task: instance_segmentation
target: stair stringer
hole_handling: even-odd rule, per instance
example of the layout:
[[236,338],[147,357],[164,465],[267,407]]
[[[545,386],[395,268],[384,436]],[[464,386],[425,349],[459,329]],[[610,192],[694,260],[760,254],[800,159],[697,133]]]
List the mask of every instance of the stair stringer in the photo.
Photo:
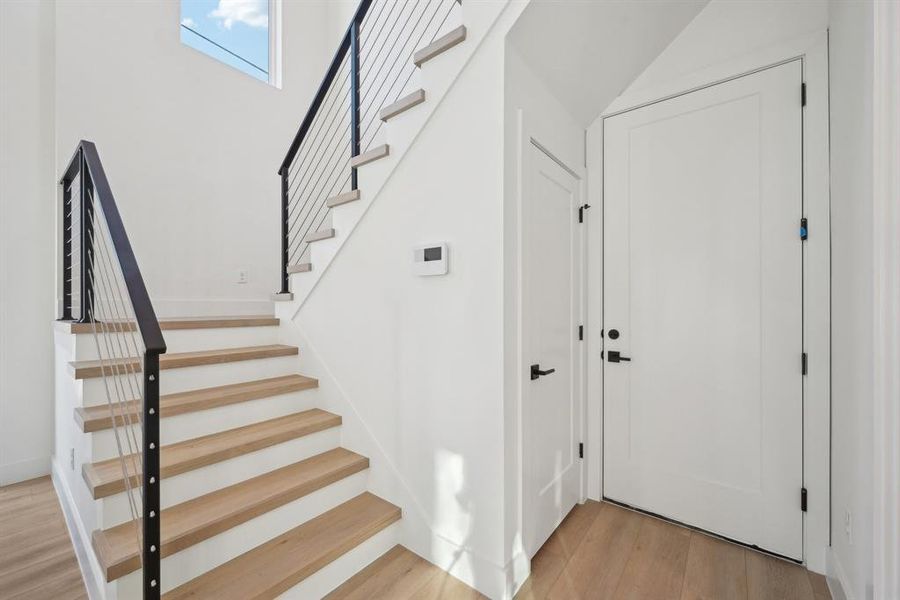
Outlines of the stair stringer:
[[[289,319],[297,314],[351,234],[378,196],[441,104],[448,91],[452,88],[466,67],[479,50],[489,33],[497,34],[500,28],[503,36],[531,0],[503,0],[499,2],[462,2],[462,23],[467,27],[467,37],[465,41],[424,64],[410,82],[425,89],[426,97],[425,102],[385,123],[373,147],[379,143],[388,143],[390,150],[389,156],[358,168],[358,187],[361,191],[361,199],[335,207],[330,212],[331,226],[335,231],[334,237],[310,244],[306,260],[313,264],[311,271],[290,275],[290,289],[293,295],[290,300],[276,302],[276,314],[284,319]],[[506,25],[498,28],[501,14]]]
[[[398,468],[327,365],[322,360],[315,346],[305,334],[302,326],[296,322],[284,322],[281,326],[284,339],[303,344],[304,352],[301,359],[303,369],[316,373],[319,381],[319,407],[342,415],[341,446],[368,457],[370,461],[368,491],[402,508],[402,519],[390,528],[394,533],[391,538],[490,598],[513,598],[509,585],[511,565],[503,565],[439,533],[433,526],[433,518],[418,500]],[[334,582],[336,587],[354,575],[356,571],[349,571],[335,575],[333,567],[326,580]]]

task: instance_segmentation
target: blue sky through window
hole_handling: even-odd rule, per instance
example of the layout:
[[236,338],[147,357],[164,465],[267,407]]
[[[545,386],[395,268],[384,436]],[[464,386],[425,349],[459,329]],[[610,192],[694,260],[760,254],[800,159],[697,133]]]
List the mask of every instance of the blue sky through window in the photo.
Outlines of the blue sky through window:
[[269,81],[269,0],[181,0],[181,41],[190,46],[263,81]]

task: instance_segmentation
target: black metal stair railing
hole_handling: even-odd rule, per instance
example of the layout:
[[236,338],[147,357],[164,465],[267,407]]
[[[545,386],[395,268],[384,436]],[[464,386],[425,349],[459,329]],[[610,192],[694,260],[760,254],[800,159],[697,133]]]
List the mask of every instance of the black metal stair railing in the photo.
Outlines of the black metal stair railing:
[[143,572],[143,598],[160,599],[159,356],[167,351],[164,338],[96,148],[92,142],[81,141],[60,182],[62,193],[62,320],[89,324],[111,419]]
[[363,153],[373,145],[383,124],[379,116],[380,109],[398,100],[405,92],[417,69],[411,59],[416,50],[430,43],[442,33],[453,12],[460,6],[459,0],[362,0],[355,13],[278,171],[281,181],[281,293],[289,293],[289,266],[301,263],[308,254],[307,236],[320,230],[330,217],[327,199],[358,188],[357,173],[351,165],[351,158]]

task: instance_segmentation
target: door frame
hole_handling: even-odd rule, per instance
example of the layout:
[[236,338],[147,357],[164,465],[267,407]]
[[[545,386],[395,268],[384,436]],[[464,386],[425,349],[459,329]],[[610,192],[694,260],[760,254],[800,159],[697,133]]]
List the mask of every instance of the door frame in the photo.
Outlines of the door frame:
[[[660,86],[625,94],[612,103],[588,130],[587,156],[589,172],[601,174],[590,181],[588,202],[603,209],[603,126],[606,118],[799,59],[807,92],[807,102],[802,116],[803,211],[810,223],[810,236],[803,249],[804,286],[803,321],[804,350],[808,355],[808,372],[803,384],[803,481],[809,497],[807,512],[803,516],[803,561],[810,570],[825,574],[830,537],[830,236],[827,31],[823,31],[763,49],[682,77]],[[588,399],[588,484],[588,498],[602,499],[603,384],[602,359],[603,341],[599,334],[603,327],[603,219],[588,220],[588,255],[599,259],[587,263],[589,299],[600,298],[600,310],[588,311]]]
[[[587,179],[584,167],[564,161],[560,156],[570,156],[573,149],[565,148],[568,152],[555,151],[542,134],[545,129],[540,122],[533,124],[531,115],[527,118],[524,110],[518,109],[516,113],[517,120],[516,161],[516,188],[515,209],[516,221],[513,227],[516,236],[515,245],[519,250],[515,253],[515,295],[516,299],[515,324],[516,365],[514,370],[516,397],[517,395],[515,421],[516,432],[517,492],[517,530],[522,533],[521,545],[516,544],[516,555],[526,556],[527,552],[524,546],[526,486],[525,479],[525,451],[524,408],[530,393],[525,384],[525,325],[521,302],[524,297],[523,223],[522,219],[526,190],[526,179],[530,153],[533,149],[542,152],[578,179],[581,203],[587,202]],[[589,368],[587,357],[587,343],[578,346],[577,358],[581,363],[581,371],[576,391],[581,415],[581,438],[587,446],[587,375]],[[585,217],[585,227],[581,233],[581,273],[580,299],[582,323],[587,327],[587,230]],[[579,504],[587,498],[587,460],[581,460],[579,467]]]

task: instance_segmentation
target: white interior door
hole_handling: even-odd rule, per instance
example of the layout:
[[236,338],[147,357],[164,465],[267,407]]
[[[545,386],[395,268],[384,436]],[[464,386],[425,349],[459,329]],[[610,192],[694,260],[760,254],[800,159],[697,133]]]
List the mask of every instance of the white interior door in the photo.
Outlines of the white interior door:
[[[606,329],[604,373],[604,496],[795,559],[802,559],[802,244],[799,234],[802,207],[801,104],[801,65],[799,60],[605,119],[604,137],[604,325]],[[614,363],[617,353],[632,360]]]
[[580,203],[580,183],[578,178],[533,144],[529,144],[526,151],[523,179],[522,233],[523,345],[523,418],[525,546],[530,556],[534,555],[569,511],[581,498],[581,463],[578,452],[582,425],[582,367],[578,336],[581,315],[582,281],[581,274],[582,238],[578,219]]

